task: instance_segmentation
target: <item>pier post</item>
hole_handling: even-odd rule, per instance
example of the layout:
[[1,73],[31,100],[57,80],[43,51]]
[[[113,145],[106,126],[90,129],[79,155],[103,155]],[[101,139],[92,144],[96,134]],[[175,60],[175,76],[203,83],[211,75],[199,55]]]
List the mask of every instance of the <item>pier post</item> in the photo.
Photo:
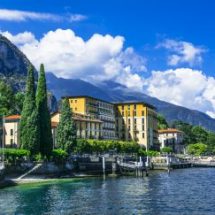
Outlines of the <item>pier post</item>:
[[145,165],[145,174],[147,178],[148,176],[148,172],[149,162],[149,158],[147,154]]
[[102,165],[103,173],[105,176],[105,167],[106,169],[105,164],[105,157],[103,155],[102,160]]
[[112,174],[115,175],[116,173],[116,162],[112,162]]
[[170,161],[168,153],[166,158],[167,162],[167,169],[169,175],[170,173]]

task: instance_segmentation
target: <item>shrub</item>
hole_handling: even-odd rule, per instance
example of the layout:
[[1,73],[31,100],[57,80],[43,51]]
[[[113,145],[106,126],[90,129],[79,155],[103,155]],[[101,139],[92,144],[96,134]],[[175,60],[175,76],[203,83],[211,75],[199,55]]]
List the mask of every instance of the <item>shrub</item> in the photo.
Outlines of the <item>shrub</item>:
[[99,140],[87,139],[89,140],[82,139],[78,139],[77,142],[77,144],[74,151],[76,153],[94,153],[103,153],[113,151],[113,150],[119,153],[138,153],[139,149],[140,149],[140,145],[135,142],[124,141],[110,140]]
[[76,145],[75,149],[74,150],[75,153],[80,153],[78,154],[86,153],[90,153],[92,152],[92,148],[89,143],[86,139],[78,139]]
[[202,143],[195,143],[197,144],[192,144],[188,145],[187,150],[188,154],[199,156],[203,154],[207,151],[207,145]]
[[52,152],[52,157],[53,161],[57,163],[61,163],[65,162],[68,157],[68,153],[64,150],[60,149],[54,149]]
[[173,152],[172,148],[170,147],[163,147],[161,150],[161,152],[165,153],[169,153]]
[[38,162],[43,161],[43,157],[40,152],[38,155],[37,153],[34,157],[34,160]]
[[1,149],[0,151],[0,155],[3,155],[4,153],[5,161],[9,164],[17,164],[15,163],[19,160],[28,158],[30,155],[30,151],[23,149],[6,148],[5,149]]
[[158,151],[148,150],[146,153],[147,156],[152,157],[156,156],[160,153]]

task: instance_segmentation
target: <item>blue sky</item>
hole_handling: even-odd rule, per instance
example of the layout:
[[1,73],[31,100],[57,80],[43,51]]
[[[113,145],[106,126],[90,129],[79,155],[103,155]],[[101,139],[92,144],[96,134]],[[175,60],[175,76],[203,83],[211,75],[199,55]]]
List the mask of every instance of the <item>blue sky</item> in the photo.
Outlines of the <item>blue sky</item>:
[[76,0],[72,1],[68,0],[46,0],[42,1],[34,0],[12,0],[13,4],[7,0],[1,0],[0,7],[15,10],[29,11],[50,13],[64,15],[68,13],[83,14],[89,18],[83,22],[72,23],[66,22],[62,23],[50,22],[38,22],[38,21],[19,23],[0,21],[0,27],[2,31],[6,30],[15,33],[22,31],[31,31],[38,37],[50,30],[58,28],[72,28],[76,34],[86,39],[96,32],[102,34],[121,35],[125,37],[126,41],[125,45],[132,46],[142,55],[147,55],[150,59],[148,62],[149,69],[165,69],[164,58],[167,53],[164,51],[152,50],[161,39],[168,38],[183,40],[191,42],[197,45],[203,46],[208,50],[204,55],[204,60],[201,66],[199,64],[197,68],[204,68],[204,72],[213,76],[213,70],[215,63],[213,59],[215,56],[215,45],[214,41],[215,35],[215,27],[214,29],[215,17],[214,11],[215,3],[213,0],[173,0],[167,0],[163,1],[155,0],[116,0],[108,0],[103,1],[97,0],[86,1],[82,0]]
[[[105,77],[145,93],[176,104],[203,111],[214,117],[215,113],[215,88],[212,87],[215,82],[214,76],[215,62],[215,30],[214,26],[215,20],[215,1],[211,0],[147,0],[110,0],[106,1],[96,0],[85,1],[77,0],[0,0],[0,31],[19,47],[30,59],[37,66],[42,60],[46,65],[47,70],[66,78],[80,78],[95,82],[106,80]],[[59,53],[50,57],[48,60],[42,53],[49,53],[51,45],[58,47],[65,47],[64,51],[56,49]],[[52,59],[58,59],[63,56],[62,63],[53,67]],[[99,75],[103,69],[103,77]],[[84,52],[85,56],[78,57]],[[91,56],[91,51],[96,52]],[[171,90],[174,95],[169,95]],[[71,60],[71,64],[66,63]]]
[[87,1],[75,0],[71,1],[67,0],[14,0],[1,0],[0,7],[3,8],[30,11],[59,14],[74,13],[88,15],[88,19],[80,23],[65,23],[41,22],[33,21],[35,22],[16,23],[0,21],[1,30],[7,30],[15,33],[26,30],[33,32],[40,37],[43,33],[56,28],[71,28],[79,35],[86,39],[90,37],[95,32],[103,34],[120,35],[126,37],[126,45],[132,46],[141,54],[147,54],[151,59],[158,58],[158,60],[152,60],[148,61],[150,69],[162,69],[166,66],[160,61],[161,55],[165,55],[165,52],[159,53],[148,50],[148,46],[155,46],[157,42],[163,38],[170,38],[188,41],[194,44],[206,47],[208,51],[205,55],[202,66],[207,74],[213,75],[213,68],[215,67],[214,59],[215,44],[213,38],[215,38],[215,30],[214,26],[215,16],[214,10],[215,4],[214,0],[173,0],[164,0],[166,1],[152,0],[148,1],[142,0],[110,0],[106,1],[95,0]]

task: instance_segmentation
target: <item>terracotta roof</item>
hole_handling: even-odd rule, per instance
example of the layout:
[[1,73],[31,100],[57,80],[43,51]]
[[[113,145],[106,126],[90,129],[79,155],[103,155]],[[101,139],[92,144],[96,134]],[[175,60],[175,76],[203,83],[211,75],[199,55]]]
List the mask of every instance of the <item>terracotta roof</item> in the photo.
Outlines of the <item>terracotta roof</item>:
[[19,115],[11,115],[4,118],[7,120],[13,120],[20,119],[22,117]]
[[173,128],[167,128],[169,129],[164,129],[158,130],[158,133],[183,133],[183,132],[177,129]]
[[56,128],[58,124],[58,122],[51,122],[51,126],[52,128]]

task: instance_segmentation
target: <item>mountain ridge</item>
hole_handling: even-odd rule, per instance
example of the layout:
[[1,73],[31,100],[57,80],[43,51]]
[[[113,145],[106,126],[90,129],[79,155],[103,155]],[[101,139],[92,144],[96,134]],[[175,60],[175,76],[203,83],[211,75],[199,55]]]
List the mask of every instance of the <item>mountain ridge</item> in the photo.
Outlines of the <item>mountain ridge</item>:
[[139,92],[134,92],[130,91],[124,86],[116,83],[111,82],[101,83],[97,86],[82,80],[78,79],[71,79],[57,78],[53,73],[47,73],[47,85],[49,89],[54,93],[58,100],[63,96],[70,96],[85,95],[94,97],[105,100],[110,102],[127,101],[142,101],[150,104],[156,107],[159,113],[163,115],[167,120],[170,123],[176,120],[178,120],[189,123],[193,125],[199,125],[204,127],[208,130],[215,131],[215,120],[206,114],[197,110],[192,110],[188,108],[181,106],[172,104],[147,95]]

